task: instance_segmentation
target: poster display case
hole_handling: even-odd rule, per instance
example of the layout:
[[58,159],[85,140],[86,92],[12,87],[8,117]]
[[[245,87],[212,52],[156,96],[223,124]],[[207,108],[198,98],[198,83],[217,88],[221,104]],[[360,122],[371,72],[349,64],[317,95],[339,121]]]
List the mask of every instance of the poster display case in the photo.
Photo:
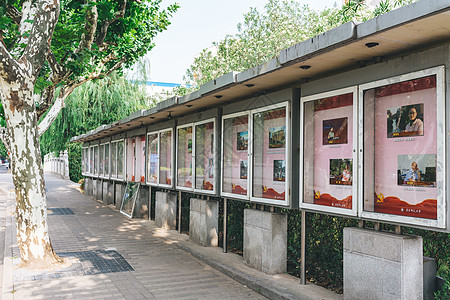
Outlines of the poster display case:
[[301,121],[303,125],[301,136],[301,150],[302,156],[300,162],[301,180],[303,184],[300,188],[300,193],[302,200],[301,207],[309,209],[347,215],[357,215],[356,193],[358,185],[354,182],[357,177],[357,139],[355,127],[357,123],[357,112],[356,108],[357,90],[356,86],[338,90],[301,98]]
[[136,161],[136,182],[140,182],[145,183],[145,170],[146,142],[146,138],[145,136],[141,136],[136,138],[137,142],[136,147],[137,154]]
[[104,159],[104,152],[105,148],[104,144],[101,144],[99,148],[99,173],[100,177],[104,177],[104,168],[105,164]]
[[125,159],[125,155],[124,140],[119,140],[117,143],[117,178],[120,179],[124,179],[124,171]]
[[195,162],[195,189],[198,190],[209,191],[214,192],[215,184],[215,164],[214,159],[215,153],[214,120],[211,120],[195,124]]
[[93,170],[92,174],[95,176],[98,176],[99,168],[99,149],[98,145],[94,146],[93,147]]
[[125,177],[127,182],[135,182],[136,152],[136,138],[132,137],[134,138],[127,138],[126,143],[126,172]]
[[364,174],[361,180],[363,202],[360,208],[363,217],[396,222],[445,228],[445,214],[446,210],[444,181],[445,175],[445,138],[444,67],[439,67],[362,85],[360,89],[361,113],[362,117],[360,131],[364,138],[362,142]]
[[215,158],[215,119],[209,119],[198,122],[187,124],[177,127],[177,188],[183,190],[199,192],[210,194],[216,193],[215,181],[216,177]]
[[251,138],[252,157],[251,178],[252,182],[251,201],[255,201],[272,204],[285,205],[289,204],[288,190],[289,186],[289,158],[290,136],[288,103],[283,103],[251,111],[251,131],[253,134]]
[[88,152],[88,147],[82,147],[82,175],[88,174],[89,167]]
[[243,199],[248,199],[249,197],[249,149],[249,112],[244,113],[239,113],[223,117],[222,122],[222,190],[222,196]]
[[147,182],[151,185],[157,185],[158,181],[158,155],[159,151],[158,142],[158,132],[152,132],[154,133],[149,133],[147,136],[148,158],[148,165],[147,167],[148,171],[147,178]]
[[104,145],[105,149],[104,162],[105,160],[104,167],[104,176],[108,178],[110,175],[109,171],[110,165],[110,155],[109,148],[110,150],[110,145],[111,144],[107,143]]
[[193,184],[192,186],[193,170],[192,166],[193,160],[193,124],[188,124],[177,128],[177,188],[182,189],[188,190],[192,190]]
[[172,160],[173,154],[173,132],[172,128],[167,130],[163,130],[159,132],[159,160],[158,164],[159,174],[159,186],[168,187],[172,187],[173,177],[173,169],[172,165],[173,159]]

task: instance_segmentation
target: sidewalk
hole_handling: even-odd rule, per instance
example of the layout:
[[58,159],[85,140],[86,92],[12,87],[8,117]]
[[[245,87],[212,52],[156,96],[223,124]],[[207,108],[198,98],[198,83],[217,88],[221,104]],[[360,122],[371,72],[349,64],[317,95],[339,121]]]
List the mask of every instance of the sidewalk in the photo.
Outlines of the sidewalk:
[[221,248],[208,248],[195,245],[190,242],[187,235],[179,234],[175,231],[165,231],[154,226],[154,222],[146,220],[128,219],[112,207],[106,206],[85,196],[75,189],[77,184],[46,174],[46,186],[48,191],[49,225],[50,235],[54,249],[59,255],[76,262],[72,266],[61,270],[42,272],[25,271],[16,268],[20,260],[15,238],[15,231],[12,214],[13,200],[9,199],[6,222],[5,251],[3,281],[3,299],[181,299],[265,299],[264,295],[272,299],[342,299],[342,296],[311,284],[304,286],[299,285],[299,280],[285,274],[270,276],[246,266],[241,257],[229,253],[223,254]]

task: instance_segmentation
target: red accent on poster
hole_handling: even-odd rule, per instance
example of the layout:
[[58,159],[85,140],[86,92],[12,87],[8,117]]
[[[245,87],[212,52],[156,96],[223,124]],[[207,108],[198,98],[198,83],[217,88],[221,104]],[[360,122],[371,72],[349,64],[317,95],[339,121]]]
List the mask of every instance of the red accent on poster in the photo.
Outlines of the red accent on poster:
[[395,197],[386,197],[381,203],[376,195],[375,198],[375,211],[381,213],[400,215],[413,217],[417,217],[429,219],[437,219],[437,200],[431,199],[427,199],[416,205],[412,205]]
[[353,93],[347,93],[349,94],[339,95],[335,96],[321,99],[320,100],[316,100],[314,104],[314,110],[315,112],[319,111],[348,106],[352,106],[353,104]]

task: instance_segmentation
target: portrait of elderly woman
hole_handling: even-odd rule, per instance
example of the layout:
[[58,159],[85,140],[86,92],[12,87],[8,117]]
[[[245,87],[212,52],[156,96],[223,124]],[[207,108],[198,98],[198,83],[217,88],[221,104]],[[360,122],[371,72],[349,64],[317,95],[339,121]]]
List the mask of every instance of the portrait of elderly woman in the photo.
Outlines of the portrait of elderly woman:
[[394,138],[408,136],[424,136],[424,106],[422,102],[421,104],[407,105],[399,107],[395,107],[387,109],[387,138]]

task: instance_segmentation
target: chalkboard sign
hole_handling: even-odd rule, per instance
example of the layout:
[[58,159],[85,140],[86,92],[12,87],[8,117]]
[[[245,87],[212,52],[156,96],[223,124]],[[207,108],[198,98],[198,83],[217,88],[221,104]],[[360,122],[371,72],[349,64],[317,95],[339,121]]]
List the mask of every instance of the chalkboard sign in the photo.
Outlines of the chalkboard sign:
[[128,182],[126,188],[121,207],[120,212],[125,215],[131,218],[133,213],[136,200],[138,196],[139,192],[140,183],[138,182]]

